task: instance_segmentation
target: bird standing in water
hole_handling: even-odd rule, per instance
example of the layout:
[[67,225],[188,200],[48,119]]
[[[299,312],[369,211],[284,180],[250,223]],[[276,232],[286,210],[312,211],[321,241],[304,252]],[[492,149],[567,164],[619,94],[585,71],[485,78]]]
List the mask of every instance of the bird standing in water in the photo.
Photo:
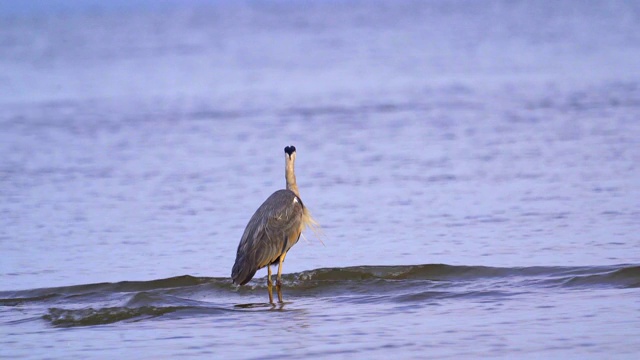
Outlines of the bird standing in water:
[[278,264],[276,286],[279,302],[282,302],[281,285],[282,266],[287,253],[291,247],[297,243],[302,232],[307,227],[316,228],[318,225],[302,202],[296,182],[294,167],[296,156],[296,147],[287,145],[284,149],[285,155],[285,167],[286,189],[276,191],[268,197],[252,216],[245,229],[238,247],[235,262],[232,269],[232,279],[235,284],[243,285],[253,278],[257,270],[266,266],[268,270],[267,285],[270,303],[273,303],[271,265]]

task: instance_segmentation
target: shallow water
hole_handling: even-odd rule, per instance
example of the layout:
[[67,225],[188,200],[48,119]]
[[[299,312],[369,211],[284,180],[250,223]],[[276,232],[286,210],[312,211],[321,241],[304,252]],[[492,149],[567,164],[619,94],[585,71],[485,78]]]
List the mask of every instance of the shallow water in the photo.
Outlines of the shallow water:
[[[527,354],[543,352],[548,355],[592,352],[606,357],[615,349],[616,355],[633,355],[640,351],[640,346],[629,341],[628,336],[637,332],[640,327],[633,317],[637,316],[637,290],[640,286],[640,266],[560,267],[531,267],[509,268],[437,265],[412,266],[367,266],[317,269],[284,276],[285,303],[271,304],[266,302],[265,278],[255,280],[242,289],[234,286],[227,277],[211,278],[184,276],[145,282],[104,283],[0,293],[0,305],[20,311],[20,320],[5,321],[5,325],[22,327],[31,322],[44,322],[54,329],[74,328],[82,336],[97,332],[115,332],[131,341],[132,347],[143,346],[148,357],[187,354],[221,354],[220,349],[233,349],[251,357],[304,357],[318,355],[339,355],[378,356],[385,353],[400,351],[406,356],[421,356],[428,348],[431,355],[440,356]],[[123,348],[93,348],[104,357],[117,356]],[[39,334],[31,334],[44,346],[53,346],[56,341]],[[16,346],[14,355],[31,354],[32,348]],[[139,340],[147,331],[153,331],[153,337]],[[617,298],[615,306],[609,302],[611,295]],[[607,318],[599,316],[600,312],[608,312]],[[589,302],[589,307],[575,306]],[[585,328],[573,328],[580,323]]]
[[[194,2],[156,6],[144,1],[103,4],[90,1],[65,7],[57,3],[21,8],[0,5],[0,80],[0,358],[147,358],[223,356],[227,358],[382,357],[635,358],[639,352],[640,222],[640,65],[640,4],[636,2],[543,2],[516,4],[507,1],[355,2]],[[302,198],[324,229],[323,245],[310,234],[290,251],[284,269],[284,304],[268,305],[263,269],[247,287],[232,287],[229,277],[239,239],[252,212],[274,191],[284,186],[282,148],[291,143],[298,148],[297,176]]]

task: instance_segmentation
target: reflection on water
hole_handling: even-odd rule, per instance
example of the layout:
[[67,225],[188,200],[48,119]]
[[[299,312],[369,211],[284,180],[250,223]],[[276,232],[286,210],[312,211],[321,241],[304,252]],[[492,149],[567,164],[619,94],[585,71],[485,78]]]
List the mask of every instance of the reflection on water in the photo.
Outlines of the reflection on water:
[[[0,276],[0,358],[74,357],[92,352],[108,357],[203,357],[380,357],[526,357],[630,357],[640,351],[631,334],[639,333],[637,315],[640,157],[639,20],[636,2],[539,2],[519,4],[507,1],[351,2],[220,2],[204,0],[156,5],[146,1],[108,3],[38,4],[30,1],[0,6]],[[246,287],[233,287],[229,278],[235,250],[246,221],[264,198],[283,186],[281,148],[293,142],[298,149],[297,176],[302,198],[326,231],[325,246],[314,240],[298,243],[287,257],[283,304],[269,305],[262,273]]]

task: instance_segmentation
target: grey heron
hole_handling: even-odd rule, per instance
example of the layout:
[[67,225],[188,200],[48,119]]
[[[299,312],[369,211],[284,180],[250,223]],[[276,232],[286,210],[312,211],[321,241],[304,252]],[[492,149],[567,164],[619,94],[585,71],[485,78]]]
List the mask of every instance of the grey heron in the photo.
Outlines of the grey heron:
[[235,284],[243,285],[250,281],[258,270],[264,267],[268,268],[267,285],[270,302],[273,303],[271,265],[278,264],[276,287],[279,300],[282,303],[281,284],[282,265],[289,249],[297,243],[302,232],[307,227],[316,228],[317,224],[301,200],[294,171],[294,167],[296,156],[296,147],[287,145],[284,149],[285,155],[285,167],[286,189],[276,191],[263,202],[250,219],[245,229],[237,249],[236,259],[232,269],[232,279]]

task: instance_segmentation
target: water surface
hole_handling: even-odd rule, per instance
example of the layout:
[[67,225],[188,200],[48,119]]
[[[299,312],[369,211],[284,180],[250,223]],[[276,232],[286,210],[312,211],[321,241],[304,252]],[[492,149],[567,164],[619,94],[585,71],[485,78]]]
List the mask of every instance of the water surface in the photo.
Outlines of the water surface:
[[[226,358],[387,357],[636,358],[639,351],[640,207],[640,71],[639,2],[541,2],[516,4],[508,1],[352,2],[164,2],[158,7],[141,0],[131,4],[81,2],[0,9],[0,333],[1,358],[149,358],[221,356]],[[312,236],[293,247],[285,262],[284,304],[268,305],[263,269],[247,287],[231,286],[229,276],[243,227],[260,203],[284,184],[283,147],[292,144],[298,148],[296,172],[302,198],[325,230],[324,246]]]

